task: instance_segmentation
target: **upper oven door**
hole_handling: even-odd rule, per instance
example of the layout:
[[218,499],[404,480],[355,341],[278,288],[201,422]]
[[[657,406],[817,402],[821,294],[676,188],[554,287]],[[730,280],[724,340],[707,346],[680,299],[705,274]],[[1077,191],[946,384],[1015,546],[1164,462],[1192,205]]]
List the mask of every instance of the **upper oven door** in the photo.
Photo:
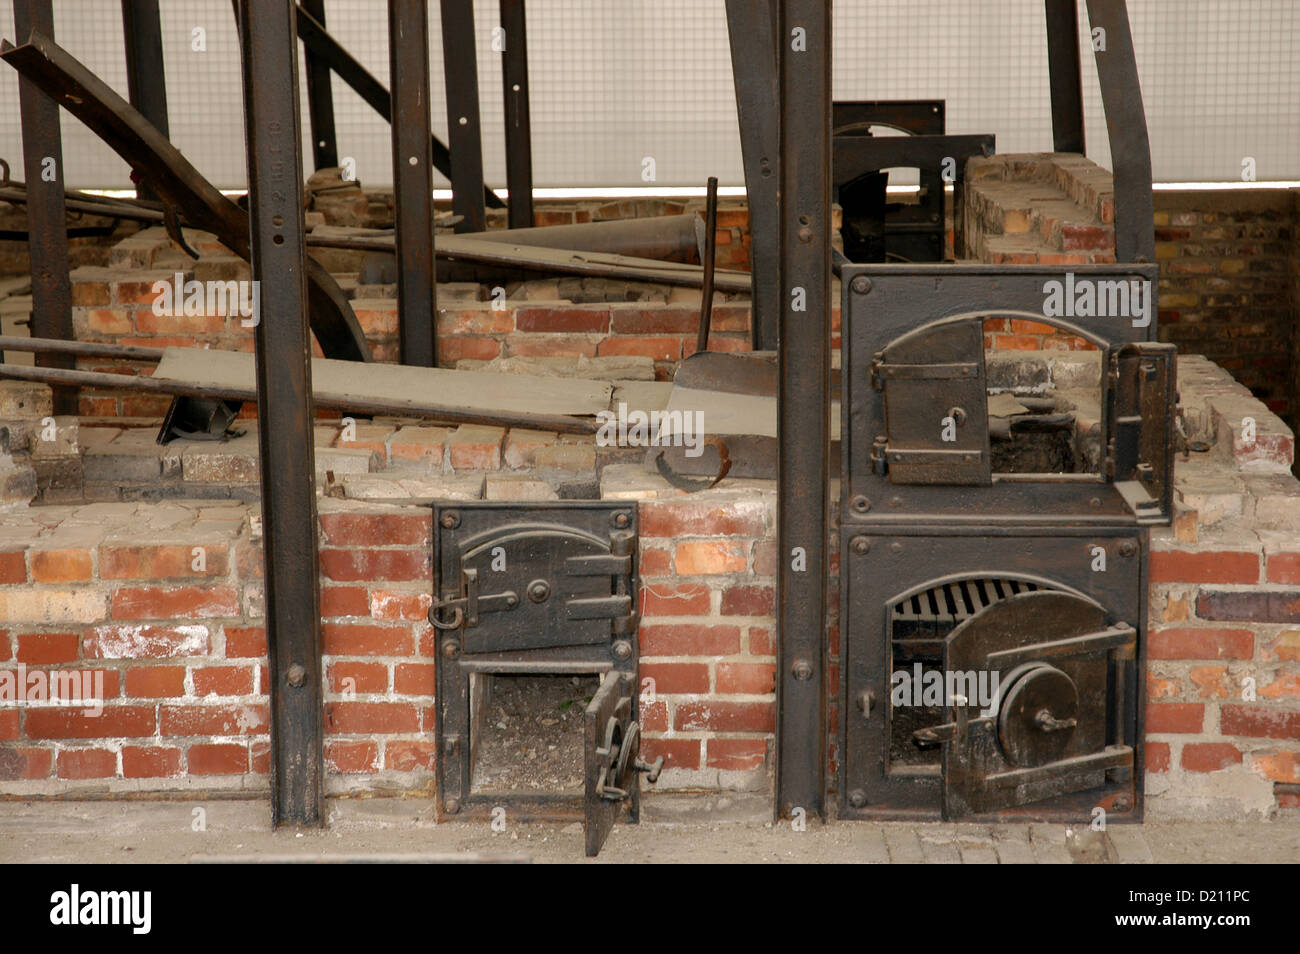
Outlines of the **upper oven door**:
[[871,367],[873,385],[883,391],[886,425],[886,443],[872,455],[882,461],[890,481],[895,484],[990,485],[991,475],[982,321],[979,317],[932,323],[893,341],[877,355]]

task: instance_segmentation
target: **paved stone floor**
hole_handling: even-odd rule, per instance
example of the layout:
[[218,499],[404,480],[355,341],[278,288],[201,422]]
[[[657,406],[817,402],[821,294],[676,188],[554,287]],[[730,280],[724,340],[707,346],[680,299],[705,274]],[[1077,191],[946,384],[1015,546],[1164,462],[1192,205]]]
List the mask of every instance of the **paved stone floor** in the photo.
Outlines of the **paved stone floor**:
[[[640,826],[616,825],[597,861],[611,863],[963,863],[967,864],[1176,863],[1292,863],[1300,861],[1300,818],[1292,816],[1269,822],[1149,822],[1143,826],[1112,825],[1103,833],[1044,824],[981,825],[888,823],[809,823],[803,832],[766,821],[766,800],[712,796],[647,798]],[[284,855],[393,857],[415,855],[441,859],[465,854],[552,863],[584,861],[581,824],[519,824],[506,817],[503,831],[493,831],[489,823],[434,824],[432,802],[412,799],[331,799],[330,826],[323,830],[271,832],[267,800],[207,800],[185,801],[0,802],[0,863],[45,863],[184,862],[207,859],[255,860]]]

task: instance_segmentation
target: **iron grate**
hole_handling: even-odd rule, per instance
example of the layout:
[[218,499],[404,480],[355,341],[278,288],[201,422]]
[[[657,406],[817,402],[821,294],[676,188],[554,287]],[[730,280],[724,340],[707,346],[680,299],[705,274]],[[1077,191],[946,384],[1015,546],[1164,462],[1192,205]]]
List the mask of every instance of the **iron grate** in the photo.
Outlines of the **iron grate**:
[[1036,583],[1008,578],[983,578],[956,581],[939,585],[913,595],[894,605],[892,618],[897,622],[958,623],[973,616],[994,603],[1018,594],[1042,588]]

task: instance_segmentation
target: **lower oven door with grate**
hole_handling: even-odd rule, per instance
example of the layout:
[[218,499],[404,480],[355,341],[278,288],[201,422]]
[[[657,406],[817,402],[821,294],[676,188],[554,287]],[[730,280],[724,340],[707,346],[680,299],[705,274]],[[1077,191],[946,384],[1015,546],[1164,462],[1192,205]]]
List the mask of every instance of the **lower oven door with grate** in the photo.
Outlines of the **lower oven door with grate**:
[[1134,751],[1114,729],[1124,723],[1123,674],[1136,649],[1136,631],[1125,622],[1108,623],[1106,610],[1090,599],[1071,593],[1041,590],[1022,593],[992,604],[953,629],[945,640],[942,669],[948,681],[944,724],[917,732],[923,739],[942,743],[943,815],[948,820],[1039,802],[1104,786],[1108,780],[1127,779],[1133,770]]

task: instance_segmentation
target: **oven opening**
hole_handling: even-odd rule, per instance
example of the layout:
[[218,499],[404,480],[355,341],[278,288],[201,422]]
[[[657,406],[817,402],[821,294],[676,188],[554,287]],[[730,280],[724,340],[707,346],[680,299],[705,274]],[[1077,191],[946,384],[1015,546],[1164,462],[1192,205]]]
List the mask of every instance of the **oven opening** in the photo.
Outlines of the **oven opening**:
[[599,674],[529,675],[471,673],[469,685],[471,782],[471,794],[541,794],[582,795],[584,790],[584,711],[601,684]]
[[1099,479],[1102,468],[1102,353],[1090,342],[1042,322],[992,316],[984,319],[984,329],[991,467],[995,478],[1025,479],[1025,475],[1048,475]]
[[951,680],[943,668],[943,641],[954,628],[999,600],[1043,588],[1034,582],[1004,578],[982,578],[944,583],[919,592],[893,605],[889,612],[890,643],[887,771],[892,774],[940,774],[941,745],[917,740],[916,732],[937,727],[945,723],[943,699]]

